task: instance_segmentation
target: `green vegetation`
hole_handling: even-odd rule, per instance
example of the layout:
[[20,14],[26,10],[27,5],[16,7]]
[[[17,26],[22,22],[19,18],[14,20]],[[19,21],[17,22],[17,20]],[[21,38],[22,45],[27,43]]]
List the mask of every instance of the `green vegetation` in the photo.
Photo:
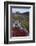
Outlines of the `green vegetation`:
[[19,16],[15,16],[14,18],[15,20],[19,20],[21,18]]
[[29,22],[25,20],[26,21],[24,21],[21,23],[22,27],[27,29],[28,31],[29,27]]

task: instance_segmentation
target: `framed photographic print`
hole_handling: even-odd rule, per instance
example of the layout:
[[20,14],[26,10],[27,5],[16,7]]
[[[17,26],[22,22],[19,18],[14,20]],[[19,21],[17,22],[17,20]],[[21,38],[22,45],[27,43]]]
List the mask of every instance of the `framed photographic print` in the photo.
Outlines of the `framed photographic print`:
[[4,43],[6,44],[19,43],[30,43],[35,42],[35,3],[33,2],[34,3],[30,2],[9,2],[11,1],[7,2],[8,1],[4,2],[4,22],[5,20],[4,25],[5,23],[4,28]]

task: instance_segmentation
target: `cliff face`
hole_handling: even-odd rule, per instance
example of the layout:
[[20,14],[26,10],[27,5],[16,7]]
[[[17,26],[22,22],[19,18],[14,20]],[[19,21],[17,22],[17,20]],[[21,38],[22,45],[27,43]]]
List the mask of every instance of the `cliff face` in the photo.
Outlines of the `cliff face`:
[[[22,14],[17,12],[16,14],[12,14],[10,20],[12,21],[10,22],[11,24],[10,28],[11,26],[11,37],[14,36],[12,37],[19,36],[28,36],[29,34],[28,30],[27,32],[29,20],[29,12],[23,13]],[[22,30],[21,28],[22,26]],[[18,24],[18,22],[19,22],[19,23]],[[21,24],[20,25],[20,23],[21,23]],[[13,25],[14,25],[14,26],[13,27]],[[25,27],[25,28],[24,29],[24,27]],[[12,35],[12,33],[13,33],[13,34]]]

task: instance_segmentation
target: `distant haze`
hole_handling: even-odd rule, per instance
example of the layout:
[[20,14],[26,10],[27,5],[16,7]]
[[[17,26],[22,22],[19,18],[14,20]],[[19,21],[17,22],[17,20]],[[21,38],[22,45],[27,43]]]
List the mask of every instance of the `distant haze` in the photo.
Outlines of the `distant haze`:
[[12,13],[16,13],[17,12],[22,13],[31,11],[31,7],[30,9],[22,8],[12,8]]

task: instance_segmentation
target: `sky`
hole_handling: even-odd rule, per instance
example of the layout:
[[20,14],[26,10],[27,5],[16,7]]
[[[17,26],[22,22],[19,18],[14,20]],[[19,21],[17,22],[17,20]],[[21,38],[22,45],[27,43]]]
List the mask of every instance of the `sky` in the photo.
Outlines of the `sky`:
[[16,13],[17,12],[22,13],[27,12],[31,12],[31,7],[30,9],[22,8],[12,8],[12,13]]

